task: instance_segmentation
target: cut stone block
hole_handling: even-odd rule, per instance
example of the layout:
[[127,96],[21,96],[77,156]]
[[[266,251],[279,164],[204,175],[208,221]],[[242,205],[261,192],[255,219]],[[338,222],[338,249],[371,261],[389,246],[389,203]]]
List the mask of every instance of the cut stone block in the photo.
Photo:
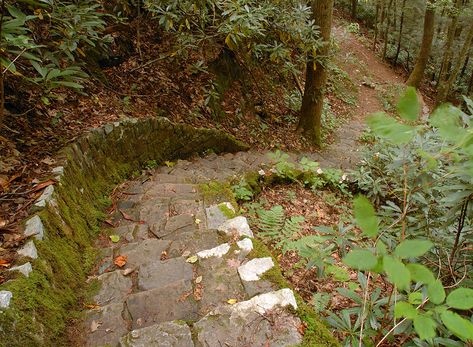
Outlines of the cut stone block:
[[264,258],[256,258],[249,261],[246,264],[242,265],[238,268],[238,272],[240,276],[243,281],[258,281],[264,273],[274,267],[273,261],[271,257]]
[[10,305],[11,300],[13,296],[12,292],[3,290],[1,291],[0,292],[0,309],[5,309],[9,307]]
[[163,251],[167,250],[170,245],[170,241],[161,240],[153,239],[149,239],[143,241],[139,243],[132,243],[122,247],[119,251],[119,255],[127,256],[127,262],[125,268],[131,268],[141,266],[141,265],[160,260]]
[[[283,308],[287,306],[292,306],[292,298],[287,297],[290,293],[279,293],[280,291],[261,295],[248,301],[229,306],[220,307],[215,310],[194,324],[194,328],[197,332],[197,343],[202,346],[275,346],[282,347],[298,345],[303,341],[298,329],[301,324],[300,319],[292,315]],[[260,303],[264,306],[259,307]]]
[[232,204],[228,202],[224,202],[217,205],[213,205],[207,208],[206,207],[207,225],[209,229],[217,229],[230,218],[223,213],[222,209],[227,209],[235,213],[235,210]]
[[46,207],[47,203],[48,203],[51,201],[53,193],[54,193],[54,186],[52,185],[48,185],[44,190],[42,194],[35,203],[34,205],[35,207],[40,209]]
[[188,263],[182,258],[176,258],[165,261],[157,261],[140,266],[138,277],[138,287],[142,290],[147,290],[164,287],[174,282],[182,280],[192,281],[193,276],[192,265]]
[[120,347],[194,347],[190,328],[182,321],[175,321],[173,322],[167,322],[132,331],[120,340]]
[[187,198],[191,199],[193,198],[197,198],[199,195],[195,186],[190,184],[182,184],[166,183],[161,184],[154,184],[145,194],[144,198],[161,197],[171,197]]
[[[194,254],[202,250],[209,249],[218,246],[220,242],[218,235],[215,231],[199,231],[195,232],[178,233],[172,236],[172,242],[171,246],[169,250],[169,257],[177,257],[182,255],[186,251],[190,253],[190,254]],[[171,235],[167,238],[171,239]]]
[[123,307],[123,303],[115,303],[117,304],[112,304],[93,310],[88,313],[88,317],[86,321],[86,325],[89,329],[88,339],[86,345],[91,347],[106,346],[118,346],[121,337],[128,333],[127,326],[125,321],[122,316]]
[[37,259],[38,257],[37,250],[35,246],[34,241],[31,240],[24,244],[23,247],[18,250],[18,254],[24,257],[28,257],[32,259]]
[[251,238],[254,237],[253,233],[250,228],[248,222],[246,218],[242,216],[239,216],[228,220],[218,227],[218,231],[223,232],[228,235],[231,235],[235,233],[240,236],[247,236]]
[[221,257],[228,253],[229,249],[230,251],[230,246],[227,242],[216,247],[211,249],[198,252],[197,255],[200,258],[204,258],[202,259],[213,257]]
[[101,283],[101,287],[98,294],[94,298],[95,302],[100,306],[107,305],[113,303],[119,303],[123,302],[130,293],[132,286],[132,282],[131,278],[122,275],[121,271],[115,271],[108,273],[106,273],[98,277],[98,279]]
[[193,289],[192,285],[189,281],[182,280],[171,284],[165,287],[150,290],[130,295],[127,301],[127,306],[132,318],[132,328],[135,329],[149,326],[167,321],[176,320],[194,320],[198,317],[197,310],[198,312],[197,303],[191,298]]
[[26,222],[25,227],[24,235],[27,237],[33,236],[35,239],[39,240],[43,240],[44,236],[44,227],[42,222],[39,216],[35,214],[35,216],[31,218]]

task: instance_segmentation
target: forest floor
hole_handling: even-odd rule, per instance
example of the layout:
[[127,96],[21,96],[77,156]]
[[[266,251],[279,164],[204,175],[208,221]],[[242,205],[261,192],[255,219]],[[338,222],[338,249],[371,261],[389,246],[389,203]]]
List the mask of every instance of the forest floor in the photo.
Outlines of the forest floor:
[[[219,118],[212,115],[204,105],[209,74],[195,71],[195,66],[202,57],[192,56],[188,57],[186,68],[179,67],[170,59],[160,59],[171,52],[171,44],[163,37],[157,37],[155,27],[142,28],[141,54],[137,53],[119,66],[104,70],[109,84],[94,82],[86,86],[87,95],[78,95],[68,91],[58,94],[58,101],[49,107],[39,103],[34,108],[15,114],[7,114],[7,121],[0,132],[0,256],[7,264],[13,261],[13,249],[24,242],[17,223],[27,216],[29,207],[47,185],[48,174],[55,164],[54,156],[57,151],[92,127],[97,127],[109,122],[131,117],[143,118],[164,115],[174,122],[186,123],[194,126],[216,128],[226,131],[249,144],[256,150],[267,150],[280,149],[284,151],[299,152],[319,151],[308,144],[295,132],[297,115],[280,96],[281,85],[264,86],[263,90],[258,86],[249,91],[245,90],[236,82],[226,94],[222,106],[225,116]],[[347,150],[356,151],[361,146],[359,139],[363,132],[365,116],[373,112],[392,109],[403,82],[403,77],[399,75],[376,55],[362,36],[347,31],[348,23],[340,19],[336,19],[333,32],[336,44],[334,73],[328,98],[332,116],[326,141],[331,144],[323,154],[336,157],[330,161],[344,164]],[[242,111],[239,107],[245,96],[257,101],[249,110]],[[258,71],[253,71],[253,80],[265,81],[265,77]],[[258,101],[267,111],[259,115],[252,111],[258,108]]]

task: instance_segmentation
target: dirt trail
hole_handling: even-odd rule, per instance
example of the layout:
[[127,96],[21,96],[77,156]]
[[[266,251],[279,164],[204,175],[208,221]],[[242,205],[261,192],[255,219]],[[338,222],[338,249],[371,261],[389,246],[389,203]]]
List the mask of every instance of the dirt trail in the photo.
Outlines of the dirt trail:
[[346,30],[341,22],[336,22],[332,30],[332,34],[340,48],[337,59],[342,62],[341,68],[347,72],[353,82],[358,88],[357,105],[353,107],[353,116],[348,122],[335,131],[334,135],[335,139],[334,143],[327,147],[321,154],[325,158],[333,163],[335,167],[346,168],[352,168],[359,158],[359,151],[360,145],[357,141],[365,128],[365,117],[371,113],[384,110],[384,106],[379,96],[380,92],[387,91],[390,86],[402,84],[405,81],[398,74],[385,63],[372,51],[361,42],[360,38]]

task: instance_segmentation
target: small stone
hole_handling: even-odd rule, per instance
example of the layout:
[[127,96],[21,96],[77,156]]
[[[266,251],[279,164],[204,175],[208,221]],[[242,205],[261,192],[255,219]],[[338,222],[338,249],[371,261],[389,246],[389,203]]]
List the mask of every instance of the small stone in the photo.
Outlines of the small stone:
[[54,193],[54,186],[52,185],[48,185],[50,186],[46,187],[42,194],[38,199],[34,205],[36,207],[40,209],[46,207],[47,204],[51,201],[53,193]]
[[254,236],[253,233],[250,228],[248,222],[246,218],[242,216],[239,216],[232,219],[228,220],[218,227],[218,231],[224,232],[225,234],[230,235],[234,232],[235,232],[240,236],[247,236],[251,238],[255,237]]
[[9,307],[10,303],[11,300],[13,296],[12,292],[3,290],[1,291],[0,292],[0,309],[5,309]]
[[260,280],[262,274],[274,267],[273,261],[271,257],[267,257],[265,258],[256,258],[251,260],[238,268],[238,272],[240,276],[243,281],[255,281]]
[[39,240],[43,240],[44,236],[44,226],[39,216],[35,214],[35,216],[31,218],[26,222],[25,227],[24,235],[27,237],[34,236],[35,239]]
[[30,240],[20,249],[18,250],[18,254],[24,257],[28,257],[32,259],[37,259],[38,257],[37,250],[35,246],[34,241]]
[[245,256],[253,250],[253,243],[250,238],[246,238],[242,240],[237,242],[237,245],[245,254],[246,252]]
[[292,306],[293,310],[297,310],[297,303],[294,294],[292,290],[288,288],[284,288],[280,290],[267,293],[256,296],[249,300],[239,303],[234,306],[237,311],[244,312],[250,310],[264,314],[265,312],[274,308],[277,306],[281,307],[285,307]]
[[62,166],[58,166],[60,167],[53,168],[52,171],[53,174],[62,175],[64,174],[64,167]]
[[202,251],[197,253],[198,258],[204,258],[202,259],[213,257],[221,257],[228,253],[230,249],[230,245],[228,243],[224,243],[214,248],[207,250]]
[[9,269],[9,271],[17,271],[21,273],[26,277],[29,277],[29,274],[33,271],[32,266],[30,262],[24,264],[23,265],[15,266]]

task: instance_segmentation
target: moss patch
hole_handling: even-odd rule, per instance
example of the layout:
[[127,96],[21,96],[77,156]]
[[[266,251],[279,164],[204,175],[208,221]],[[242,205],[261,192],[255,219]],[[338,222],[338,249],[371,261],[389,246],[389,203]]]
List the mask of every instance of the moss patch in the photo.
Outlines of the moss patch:
[[222,203],[218,205],[219,210],[223,213],[223,215],[229,219],[231,219],[237,216],[237,213],[233,210],[228,207],[225,203]]

